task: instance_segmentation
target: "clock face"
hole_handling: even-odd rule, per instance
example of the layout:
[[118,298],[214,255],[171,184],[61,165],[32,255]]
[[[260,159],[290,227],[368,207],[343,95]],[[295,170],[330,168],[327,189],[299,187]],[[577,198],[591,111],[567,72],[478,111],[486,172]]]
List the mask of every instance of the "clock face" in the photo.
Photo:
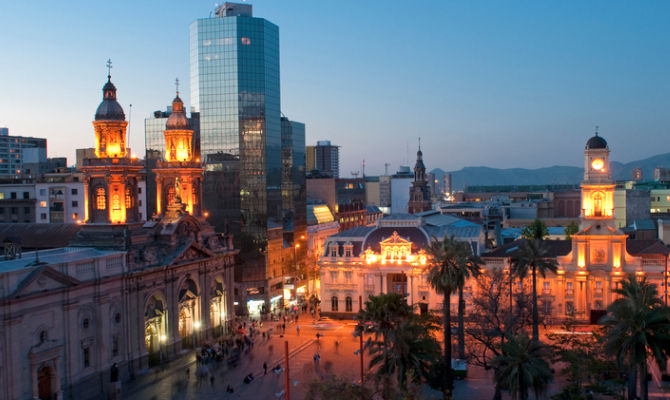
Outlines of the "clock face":
[[604,163],[602,159],[598,158],[597,158],[593,160],[592,161],[591,165],[594,170],[598,170],[599,171],[603,169],[604,167]]

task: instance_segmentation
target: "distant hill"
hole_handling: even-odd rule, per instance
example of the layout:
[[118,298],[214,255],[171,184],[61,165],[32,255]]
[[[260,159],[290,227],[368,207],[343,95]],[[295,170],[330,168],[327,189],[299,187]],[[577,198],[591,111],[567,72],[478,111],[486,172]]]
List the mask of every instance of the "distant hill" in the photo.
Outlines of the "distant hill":
[[[502,169],[479,166],[481,167],[465,167],[456,171],[451,171],[452,177],[452,186],[454,190],[461,190],[466,185],[470,186],[481,185],[526,185],[559,184],[579,184],[583,178],[583,168],[568,166],[555,166],[536,169],[528,169],[518,168]],[[657,167],[670,167],[670,153],[666,153],[627,163],[611,162],[612,175],[615,180],[631,180],[633,168],[641,167],[643,171],[643,179],[648,180],[653,179],[653,170]],[[436,168],[431,171],[441,183],[445,173],[442,169]]]

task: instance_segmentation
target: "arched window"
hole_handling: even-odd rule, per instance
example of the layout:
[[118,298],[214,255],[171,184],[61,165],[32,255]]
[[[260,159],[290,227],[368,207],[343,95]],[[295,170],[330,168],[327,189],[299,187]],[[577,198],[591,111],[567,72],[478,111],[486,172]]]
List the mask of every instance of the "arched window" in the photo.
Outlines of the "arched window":
[[106,193],[104,188],[100,187],[96,189],[96,207],[98,210],[102,210],[106,209]]
[[331,311],[338,311],[338,298],[337,296],[333,296],[331,300]]
[[352,298],[348,296],[345,300],[345,310],[349,312],[351,312],[353,307],[352,306]]
[[167,203],[168,205],[172,205],[174,203],[175,199],[175,189],[172,185],[168,187],[167,194]]

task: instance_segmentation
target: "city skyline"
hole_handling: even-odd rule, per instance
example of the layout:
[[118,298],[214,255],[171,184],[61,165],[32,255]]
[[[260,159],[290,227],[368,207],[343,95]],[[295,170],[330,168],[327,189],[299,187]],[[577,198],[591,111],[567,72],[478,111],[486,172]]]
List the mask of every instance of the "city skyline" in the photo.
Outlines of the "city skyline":
[[[366,159],[366,174],[383,174],[385,161],[392,165],[388,172],[412,163],[420,135],[427,169],[440,168],[447,170],[476,165],[535,168],[552,165],[581,165],[577,151],[597,126],[615,150],[613,159],[624,162],[665,152],[655,143],[662,140],[670,118],[667,113],[670,84],[662,74],[670,67],[668,30],[663,20],[670,6],[659,1],[636,7],[620,2],[488,5],[433,4],[400,9],[402,3],[326,4],[253,0],[254,14],[279,25],[282,110],[288,118],[306,122],[307,144],[326,139],[341,147],[341,175],[346,177]],[[181,78],[183,96],[189,108],[188,25],[214,11],[214,4],[202,1],[195,4],[166,3],[162,8],[122,1],[101,9],[85,2],[44,12],[47,2],[4,4],[0,19],[9,32],[22,33],[1,38],[8,61],[0,67],[4,80],[0,124],[8,127],[11,135],[47,137],[50,157],[65,156],[74,164],[74,147],[92,147],[92,105],[97,103],[108,57],[113,60],[112,78],[119,88],[118,98],[131,122],[129,143],[134,154],[144,154],[143,120],[155,110],[163,110],[174,93],[174,77]],[[108,24],[125,28],[108,30]]]

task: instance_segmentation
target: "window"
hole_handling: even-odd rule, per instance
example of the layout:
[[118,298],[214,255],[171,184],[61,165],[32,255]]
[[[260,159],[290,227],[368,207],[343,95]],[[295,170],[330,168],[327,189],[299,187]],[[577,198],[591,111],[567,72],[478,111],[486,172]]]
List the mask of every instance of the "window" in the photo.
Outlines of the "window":
[[47,214],[45,213],[41,213],[40,215],[40,219],[42,220],[46,220],[47,218]]
[[250,42],[250,38],[246,37],[242,37],[241,39],[241,43],[244,45],[250,45],[251,41]]
[[88,318],[84,318],[83,323],[82,321],[82,326],[85,330],[86,329],[90,326],[90,322]]
[[330,271],[331,279],[332,282],[336,282],[338,279],[338,271]]
[[568,301],[567,303],[566,301],[566,308],[565,306],[566,315],[573,315],[575,311],[574,308],[574,304],[572,301]]
[[29,199],[30,197],[29,192],[23,192],[23,199]]
[[78,189],[74,188],[71,189],[71,194],[73,195],[77,195],[78,193]]
[[352,272],[350,271],[345,271],[345,278],[347,282],[350,282],[352,277]]
[[41,197],[45,197],[47,194],[47,190],[45,189],[41,189],[39,190],[39,194]]
[[133,207],[133,199],[132,195],[131,190],[128,186],[126,189],[125,196],[125,206],[127,209]]
[[330,246],[330,257],[337,257],[337,245],[335,244]]
[[86,348],[83,348],[83,362],[84,368],[88,368],[90,365],[90,352],[88,347],[84,347]]
[[17,193],[15,192],[11,192],[10,194],[10,198],[12,199],[16,199],[17,197]]
[[24,214],[30,214],[30,209],[31,211],[30,207],[24,207],[23,212],[24,210]]
[[350,297],[346,297],[345,302],[345,310],[349,312],[351,312],[353,307],[352,306],[352,298]]
[[43,331],[40,332],[39,339],[40,344],[46,342],[48,338],[48,336],[47,332],[43,330]]
[[142,192],[142,188],[140,187],[138,187],[138,193],[141,194]]
[[351,247],[347,247],[349,246],[345,247],[345,257],[351,257],[352,255],[352,251]]
[[337,296],[333,296],[331,299],[331,311],[338,311],[338,298]]
[[96,207],[98,210],[102,210],[106,209],[106,193],[104,188],[97,188],[96,191]]
[[118,338],[115,334],[113,337],[112,335],[112,357],[114,357],[118,356],[119,353]]
[[47,202],[45,201],[40,201],[40,207],[45,208],[47,207]]
[[119,324],[121,321],[121,317],[120,313],[116,313],[114,316],[114,320],[116,324]]
[[72,201],[72,207],[78,207],[78,201]]
[[114,193],[112,196],[112,210],[120,210],[121,208],[120,197],[118,193]]
[[11,214],[16,215],[18,211],[17,207],[12,207],[11,210]]

